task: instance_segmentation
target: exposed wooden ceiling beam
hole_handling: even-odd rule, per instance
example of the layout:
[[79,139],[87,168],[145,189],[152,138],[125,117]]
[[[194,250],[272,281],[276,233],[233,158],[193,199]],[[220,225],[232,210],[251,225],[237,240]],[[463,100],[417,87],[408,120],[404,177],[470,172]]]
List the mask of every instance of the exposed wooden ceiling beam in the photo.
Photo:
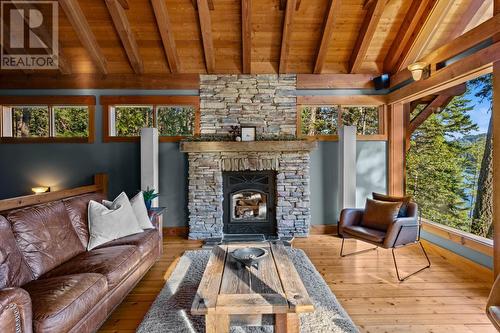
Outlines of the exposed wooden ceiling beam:
[[407,137],[411,137],[414,131],[432,114],[436,112],[439,108],[443,108],[447,106],[454,97],[464,94],[466,91],[466,84],[462,84],[448,89],[442,92],[433,99],[418,115],[413,118],[409,124],[407,131]]
[[355,73],[359,71],[366,55],[368,48],[373,37],[387,1],[388,0],[374,0],[376,2],[369,6],[368,10],[363,21],[360,31],[350,58],[349,65],[349,73]]
[[151,1],[157,24],[161,37],[164,50],[169,66],[171,73],[177,73],[181,71],[181,67],[180,60],[178,55],[175,41],[172,27],[165,0],[151,0]]
[[34,73],[29,75],[19,73],[17,74],[9,75],[9,79],[0,80],[0,89],[191,89],[197,91],[199,88],[199,74],[171,74],[167,73],[161,74],[150,74],[138,75],[133,73],[127,74],[111,74],[107,75],[97,74],[86,74],[58,75]]
[[313,73],[317,74],[321,73],[326,60],[326,57],[330,43],[333,37],[334,28],[338,19],[339,15],[341,0],[331,0],[329,9],[328,14],[325,20],[324,24],[322,37],[321,42],[319,47]]
[[[286,8],[286,6],[287,0],[279,0],[279,10],[285,10]],[[298,10],[300,9],[301,1],[302,0],[296,0],[295,10],[299,11]]]
[[[210,10],[214,10],[215,9],[214,6],[213,0],[208,0],[208,6]],[[193,6],[195,10],[198,10],[198,7],[197,0],[192,0]]]
[[80,6],[79,5],[77,0],[59,0],[59,3],[64,11],[68,19],[72,25],[82,44],[89,54],[99,72],[106,74],[108,73],[107,66],[107,62],[87,21]]
[[247,74],[251,73],[251,58],[252,48],[251,50],[252,42],[252,15],[251,17],[252,9],[252,0],[241,0],[242,16],[241,21],[242,19],[242,72]]
[[461,35],[462,35],[467,28],[476,26],[479,21],[486,13],[490,9],[492,10],[493,1],[489,0],[472,0],[464,14],[460,18],[459,22],[455,26],[447,39],[451,40]]
[[197,4],[199,17],[199,20],[202,37],[204,52],[207,73],[213,73],[215,70],[215,55],[213,43],[212,29],[211,22],[211,18],[209,9],[208,0],[197,0]]
[[314,74],[297,74],[297,89],[374,89],[374,84],[373,79],[375,75],[367,74],[320,74],[322,75]]
[[286,8],[287,0],[279,0],[279,9],[281,10],[285,10]]
[[431,0],[428,3],[417,24],[416,28],[411,35],[402,52],[396,64],[392,69],[392,73],[402,70],[422,57],[429,44],[446,15],[448,15],[454,0]]
[[[439,63],[451,58],[494,36],[500,33],[500,15],[497,15],[486,21],[446,44],[433,51],[424,57],[417,60],[431,65],[431,68],[435,69],[437,63]],[[390,87],[392,88],[407,80],[411,79],[411,74],[406,67],[391,77]]]
[[438,0],[413,0],[408,10],[397,34],[391,45],[384,62],[384,72],[389,73],[393,73],[397,72],[400,65],[404,60],[403,52],[408,52],[412,37],[417,34],[421,26],[419,25],[421,18],[429,15],[429,8],[432,8],[434,4]]
[[136,74],[140,74],[144,73],[144,66],[135,37],[132,30],[125,10],[119,2],[118,0],[105,0],[109,12],[114,24],[116,30],[119,36],[128,58],[131,66]]
[[117,0],[118,3],[125,9],[129,9],[129,7],[128,0]]
[[287,73],[287,66],[290,47],[291,41],[290,42],[291,36],[291,30],[293,18],[293,14],[295,10],[296,4],[296,0],[287,0],[285,12],[283,25],[281,47],[279,69],[279,73]]
[[422,97],[428,95],[433,94],[456,85],[486,74],[491,73],[493,63],[500,61],[500,41],[459,60],[435,72],[431,73],[430,77],[424,80],[416,81],[392,92],[387,95],[389,104],[400,103],[405,103]]

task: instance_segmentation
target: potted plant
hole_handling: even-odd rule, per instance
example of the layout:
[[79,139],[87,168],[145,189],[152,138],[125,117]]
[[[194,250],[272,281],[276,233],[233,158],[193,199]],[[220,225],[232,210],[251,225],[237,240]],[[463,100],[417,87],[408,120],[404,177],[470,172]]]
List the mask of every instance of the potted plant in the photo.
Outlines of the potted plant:
[[147,188],[144,192],[143,190],[143,195],[145,204],[148,211],[151,209],[152,201],[154,199],[158,197],[159,195],[159,193],[155,193],[155,189],[154,188],[150,189],[148,186]]

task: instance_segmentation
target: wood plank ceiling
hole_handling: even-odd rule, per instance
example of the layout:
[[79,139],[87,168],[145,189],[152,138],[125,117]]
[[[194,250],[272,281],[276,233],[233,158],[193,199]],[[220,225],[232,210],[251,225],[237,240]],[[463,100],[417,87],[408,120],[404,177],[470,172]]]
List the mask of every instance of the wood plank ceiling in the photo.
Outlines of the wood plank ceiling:
[[367,74],[394,73],[452,39],[471,29],[492,16],[492,0],[271,0],[64,0],[60,0],[59,23],[60,48],[64,51],[65,67],[59,75],[85,73],[108,74],[222,73],[360,73]]

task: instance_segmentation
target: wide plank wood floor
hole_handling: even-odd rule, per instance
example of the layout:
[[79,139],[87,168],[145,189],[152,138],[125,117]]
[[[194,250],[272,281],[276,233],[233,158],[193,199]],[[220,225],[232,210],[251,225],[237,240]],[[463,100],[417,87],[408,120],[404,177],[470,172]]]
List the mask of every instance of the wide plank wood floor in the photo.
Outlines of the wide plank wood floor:
[[[294,247],[303,249],[326,281],[345,309],[362,332],[379,333],[429,332],[436,333],[492,333],[496,332],[484,313],[485,304],[492,282],[492,276],[488,271],[447,251],[424,242],[432,263],[432,267],[402,283],[397,282],[390,251],[380,249],[362,254],[343,258],[339,257],[340,239],[329,235],[313,235],[308,238],[294,240]],[[101,333],[120,332],[134,332],[140,323],[174,267],[177,260],[185,250],[200,248],[202,242],[186,240],[180,237],[169,236],[164,238],[164,254],[100,329]],[[398,250],[400,268],[408,272],[424,262],[415,246]],[[370,246],[350,239],[347,244],[348,251],[369,247]]]

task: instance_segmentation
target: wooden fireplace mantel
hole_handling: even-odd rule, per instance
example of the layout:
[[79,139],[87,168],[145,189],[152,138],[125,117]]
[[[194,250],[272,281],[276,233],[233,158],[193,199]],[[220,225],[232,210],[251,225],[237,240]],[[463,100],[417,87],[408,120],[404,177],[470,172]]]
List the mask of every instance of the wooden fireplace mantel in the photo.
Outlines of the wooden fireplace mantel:
[[295,141],[257,141],[245,142],[223,141],[185,141],[180,143],[180,151],[190,153],[199,152],[272,152],[295,151],[311,151],[317,147],[317,142],[313,141],[307,141],[297,140]]

